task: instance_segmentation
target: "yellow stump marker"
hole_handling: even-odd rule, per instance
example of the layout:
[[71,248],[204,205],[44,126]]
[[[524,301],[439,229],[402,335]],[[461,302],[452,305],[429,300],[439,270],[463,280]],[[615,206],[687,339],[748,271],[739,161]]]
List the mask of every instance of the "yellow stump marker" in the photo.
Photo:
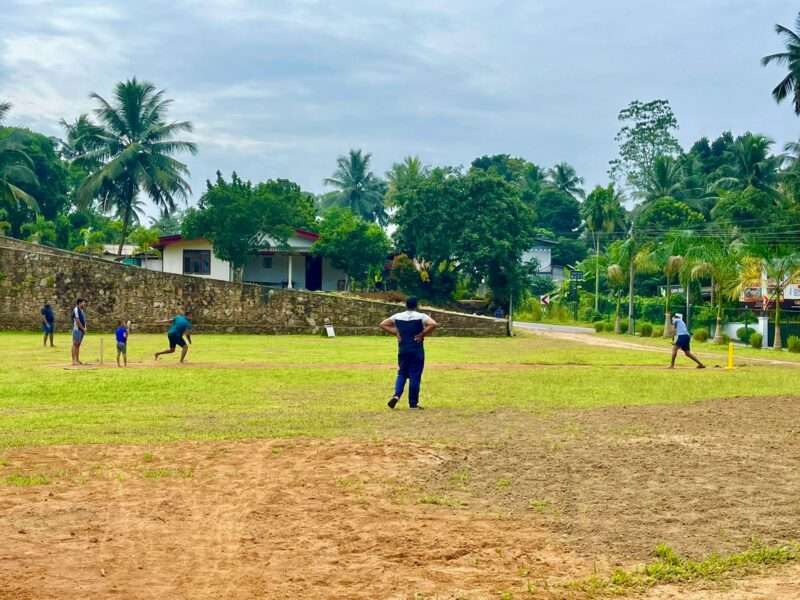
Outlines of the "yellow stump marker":
[[734,369],[734,363],[733,359],[734,353],[734,346],[732,342],[729,342],[728,346],[727,363],[726,369]]

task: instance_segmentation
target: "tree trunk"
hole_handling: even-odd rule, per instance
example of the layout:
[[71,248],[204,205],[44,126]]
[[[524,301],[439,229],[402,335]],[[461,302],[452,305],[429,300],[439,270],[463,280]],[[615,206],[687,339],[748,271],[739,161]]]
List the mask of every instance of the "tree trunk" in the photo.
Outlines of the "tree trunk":
[[123,248],[128,234],[129,224],[131,216],[131,207],[130,203],[127,203],[123,215],[123,228],[121,234],[121,238],[120,243],[118,249],[118,255],[122,257]]
[[596,252],[595,256],[596,260],[595,277],[595,290],[594,309],[596,313],[599,312],[599,237],[596,233],[594,234],[595,240],[595,248]]
[[775,324],[774,333],[773,350],[782,350],[782,344],[780,324],[780,295],[779,293],[776,299],[775,316]]
[[620,314],[621,296],[618,294],[616,301],[615,320],[614,326],[614,330],[615,334],[620,334]]
[[628,319],[628,335],[633,335],[634,333],[633,315],[634,307],[634,289],[635,269],[633,259],[631,256],[631,262],[629,268],[629,296]]
[[665,338],[672,338],[672,327],[670,309],[670,283],[671,283],[669,275],[667,275],[666,280],[665,305],[665,316],[664,327],[662,337]]
[[716,320],[716,329],[713,341],[718,344],[722,344],[723,340],[721,323],[722,317],[722,304],[721,297],[718,306]]

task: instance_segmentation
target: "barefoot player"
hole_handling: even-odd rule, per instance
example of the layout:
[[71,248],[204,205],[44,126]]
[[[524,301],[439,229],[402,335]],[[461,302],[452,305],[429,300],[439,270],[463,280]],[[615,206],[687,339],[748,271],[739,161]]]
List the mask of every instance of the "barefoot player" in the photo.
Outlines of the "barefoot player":
[[669,368],[675,368],[675,361],[679,349],[683,351],[685,355],[696,363],[698,368],[702,369],[706,366],[690,351],[690,344],[691,336],[684,321],[682,313],[675,313],[672,319],[675,335],[672,351],[671,364]]
[[177,345],[182,348],[180,362],[183,363],[188,352],[187,340],[191,345],[191,333],[192,325],[191,321],[192,315],[192,311],[188,310],[181,315],[177,315],[172,321],[171,326],[168,331],[169,349],[155,353],[155,361],[162,355],[174,353]]
[[409,409],[423,409],[419,404],[419,396],[425,356],[424,351],[424,338],[430,334],[438,325],[432,318],[427,315],[417,312],[418,303],[416,298],[411,297],[406,300],[406,311],[396,314],[382,322],[379,327],[398,338],[398,371],[394,393],[388,403],[389,408],[394,409],[404,391],[406,380],[409,380]]

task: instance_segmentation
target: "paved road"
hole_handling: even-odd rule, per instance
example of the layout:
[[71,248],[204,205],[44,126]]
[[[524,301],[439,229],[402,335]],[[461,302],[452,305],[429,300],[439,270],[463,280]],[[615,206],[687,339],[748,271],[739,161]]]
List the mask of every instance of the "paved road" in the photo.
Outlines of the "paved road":
[[514,327],[526,330],[535,331],[566,333],[591,334],[594,333],[594,329],[590,328],[573,326],[539,323],[514,321]]

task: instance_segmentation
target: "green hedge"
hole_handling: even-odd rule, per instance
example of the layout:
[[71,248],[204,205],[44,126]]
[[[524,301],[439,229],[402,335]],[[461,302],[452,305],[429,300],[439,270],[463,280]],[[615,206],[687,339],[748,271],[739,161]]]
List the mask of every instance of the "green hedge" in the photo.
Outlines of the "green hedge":
[[762,348],[763,338],[761,333],[756,332],[751,335],[749,339],[750,345],[754,348],[758,349]]
[[640,330],[640,335],[643,337],[651,337],[653,334],[653,326],[649,323],[645,323],[641,325]]
[[793,335],[788,337],[787,342],[787,347],[790,352],[796,353],[800,353],[800,337]]
[[702,328],[698,328],[700,329],[695,330],[693,336],[695,341],[704,342],[708,340],[709,335],[708,330]]

